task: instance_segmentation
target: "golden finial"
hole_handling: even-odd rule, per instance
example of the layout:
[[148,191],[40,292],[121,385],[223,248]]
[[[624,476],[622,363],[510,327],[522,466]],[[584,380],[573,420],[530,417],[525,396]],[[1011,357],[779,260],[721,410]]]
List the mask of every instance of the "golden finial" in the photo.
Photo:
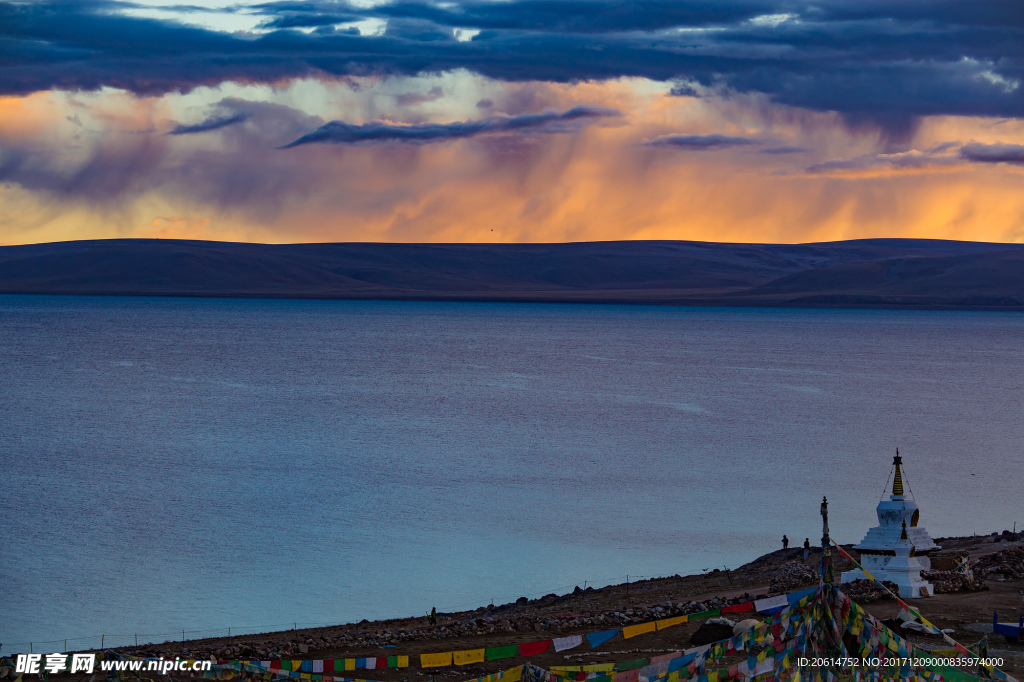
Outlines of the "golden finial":
[[893,464],[895,467],[895,476],[893,482],[892,494],[895,496],[902,496],[904,492],[901,470],[902,460],[899,454],[898,447],[897,449]]

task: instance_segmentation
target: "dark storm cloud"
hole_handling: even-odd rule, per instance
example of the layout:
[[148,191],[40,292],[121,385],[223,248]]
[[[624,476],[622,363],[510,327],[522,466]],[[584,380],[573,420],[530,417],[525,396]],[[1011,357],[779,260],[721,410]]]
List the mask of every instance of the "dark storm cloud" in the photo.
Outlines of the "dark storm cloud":
[[178,125],[167,133],[169,135],[182,135],[199,133],[216,130],[243,122],[250,116],[246,113],[242,112],[228,116],[214,117],[208,119],[200,123],[191,125]]
[[[423,20],[442,26],[502,31],[534,31],[554,33],[603,33],[646,32],[677,28],[738,26],[751,20],[789,14],[814,22],[884,22],[890,24],[925,22],[936,26],[999,27],[1021,24],[1021,10],[1018,0],[990,0],[965,5],[961,0],[910,0],[895,4],[887,0],[835,0],[819,3],[794,0],[735,0],[731,2],[709,2],[702,0],[647,0],[641,3],[630,0],[514,0],[506,2],[478,0],[444,3],[397,1],[366,9],[342,2],[314,0],[310,2],[268,2],[260,7],[270,13],[302,13],[319,14],[341,10],[366,16]],[[773,22],[755,21],[755,25],[769,25]]]
[[[734,2],[700,2],[672,0],[649,0],[639,3],[628,0],[521,0],[512,2],[469,1],[450,4],[415,2],[394,2],[374,8],[368,12],[378,17],[421,20],[442,26],[501,31],[537,31],[551,33],[618,33],[632,31],[651,31],[682,26],[695,27],[733,23],[775,11],[775,3],[768,0],[741,0]],[[338,6],[333,3],[305,5],[320,11],[325,7]],[[276,12],[277,3],[268,3],[263,7]]]
[[969,143],[961,147],[959,151],[960,158],[974,162],[1024,164],[1024,145],[1006,144],[995,144]]
[[673,86],[669,93],[670,96],[679,97],[699,97],[701,93],[690,83],[681,83]]
[[418,144],[468,138],[483,134],[528,130],[547,133],[566,132],[575,129],[564,124],[585,119],[620,116],[620,112],[599,107],[578,106],[564,112],[551,112],[505,117],[495,117],[481,120],[440,124],[424,124],[401,126],[378,122],[355,125],[340,121],[332,121],[284,146],[285,149],[312,143],[352,144],[382,142],[396,142]]
[[358,15],[308,12],[295,12],[281,11],[275,17],[264,22],[261,27],[272,29],[297,28],[314,28],[350,22],[358,19]]
[[[278,82],[289,78],[438,73],[462,67],[498,80],[563,82],[637,76],[677,83],[675,95],[761,93],[777,103],[814,110],[839,112],[849,124],[882,127],[893,138],[910,136],[920,116],[938,114],[1024,117],[1024,18],[1019,0],[1000,0],[969,3],[951,0],[891,2],[848,0],[815,3],[793,0],[742,0],[726,3],[685,0],[652,0],[640,3],[621,0],[521,0],[449,3],[397,2],[364,8],[342,2],[278,2],[259,6],[272,32],[259,35],[231,34],[117,13],[118,3],[107,0],[46,1],[0,5],[0,94],[21,94],[51,88],[94,90],[106,85],[149,95],[226,82]],[[388,22],[383,36],[364,36],[333,30],[333,24],[372,18]],[[472,41],[455,41],[456,29],[481,30]],[[309,34],[286,29],[287,25],[322,28]]]
[[645,143],[650,146],[667,147],[694,150],[709,150],[760,144],[759,142],[747,138],[717,134],[709,135],[668,135],[660,137]]

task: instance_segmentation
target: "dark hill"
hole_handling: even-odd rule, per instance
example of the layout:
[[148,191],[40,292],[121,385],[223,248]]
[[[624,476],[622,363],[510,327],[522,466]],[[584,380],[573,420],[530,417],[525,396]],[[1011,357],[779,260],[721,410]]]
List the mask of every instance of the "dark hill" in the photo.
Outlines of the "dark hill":
[[988,307],[1024,309],[1024,248],[1018,245],[930,240],[878,240],[793,245],[642,241],[557,244],[407,244],[347,243],[278,245],[170,240],[103,240],[0,247],[0,293],[273,297],[451,300],[556,301],[741,305],[884,305],[923,307]]
[[950,256],[900,258],[806,270],[751,289],[743,293],[744,298],[784,299],[788,304],[845,304],[918,306],[938,303],[960,307],[1024,307],[1024,250],[1016,249],[990,253]]

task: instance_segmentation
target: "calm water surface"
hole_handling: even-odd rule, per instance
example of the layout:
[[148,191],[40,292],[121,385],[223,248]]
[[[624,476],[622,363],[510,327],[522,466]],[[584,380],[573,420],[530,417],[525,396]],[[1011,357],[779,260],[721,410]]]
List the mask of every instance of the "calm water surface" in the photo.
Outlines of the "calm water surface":
[[98,636],[69,642],[70,648],[151,638],[164,640],[176,632],[329,623],[481,605],[639,576],[658,576],[742,563],[777,546],[783,532],[796,541],[821,534],[817,507],[823,494],[830,497],[833,535],[842,541],[858,541],[872,520],[895,446],[900,446],[924,524],[936,536],[1024,526],[1020,492],[1024,461],[1024,315],[991,313],[0,296],[0,528],[0,639],[5,654],[42,640]]

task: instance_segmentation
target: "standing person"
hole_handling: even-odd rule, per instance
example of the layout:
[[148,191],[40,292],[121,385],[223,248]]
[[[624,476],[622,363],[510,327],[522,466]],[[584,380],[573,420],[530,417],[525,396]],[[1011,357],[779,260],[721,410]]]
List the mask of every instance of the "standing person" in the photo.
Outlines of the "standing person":
[[811,546],[810,545],[809,538],[805,538],[804,547],[804,552],[803,557],[805,561],[808,558],[810,551]]
[[432,609],[429,617],[429,621],[431,625],[436,625],[437,621],[436,612],[436,607],[432,607]]
[[785,533],[782,539],[783,549],[788,549],[789,540]]
[[[983,659],[988,658],[988,645],[987,634],[977,643],[978,658]],[[985,666],[979,663],[977,674],[979,678],[990,678],[991,676],[988,668]]]

